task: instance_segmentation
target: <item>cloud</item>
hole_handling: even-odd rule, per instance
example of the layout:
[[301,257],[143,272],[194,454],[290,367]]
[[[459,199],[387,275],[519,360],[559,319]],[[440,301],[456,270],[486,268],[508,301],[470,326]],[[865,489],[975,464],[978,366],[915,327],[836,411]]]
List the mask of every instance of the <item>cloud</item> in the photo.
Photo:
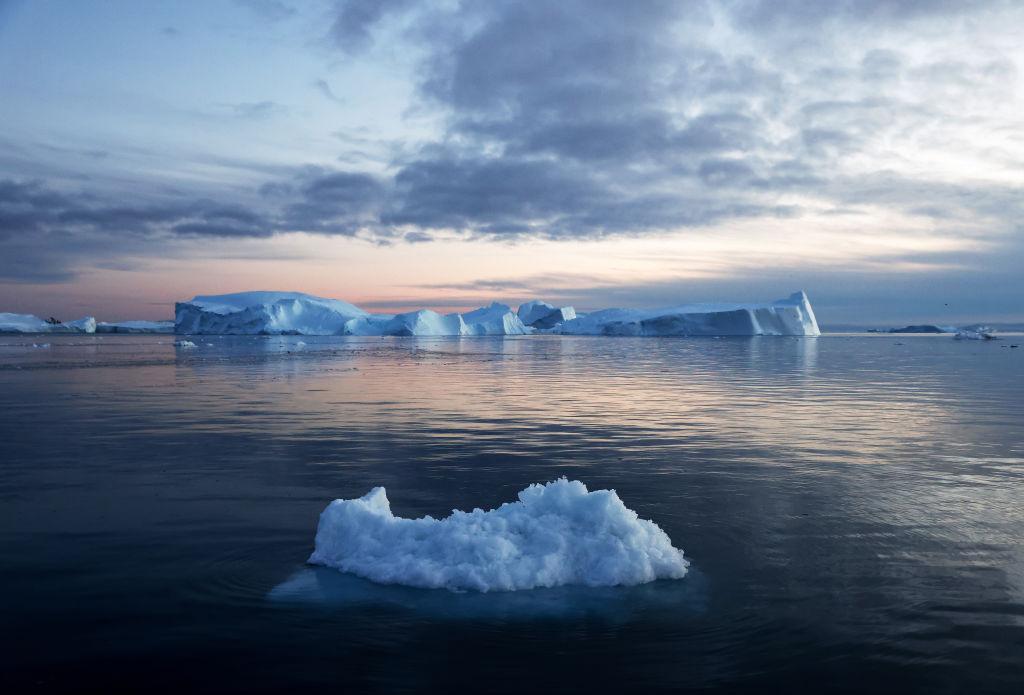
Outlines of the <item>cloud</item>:
[[256,120],[266,119],[274,116],[286,114],[288,110],[287,106],[268,100],[256,102],[245,102],[223,105],[231,111],[237,118]]
[[[887,181],[875,204],[894,203],[897,212],[925,209],[900,202],[911,195],[934,195],[937,207],[950,182],[936,180],[936,174],[899,170],[924,133],[947,127],[960,101],[935,98],[936,91],[954,85],[997,83],[1016,77],[1013,61],[1003,58],[948,60],[938,40],[911,60],[895,38],[916,22],[959,29],[964,4],[851,0],[829,3],[739,1],[726,3],[637,2],[570,0],[558,3],[524,3],[500,0],[443,5],[358,0],[338,3],[331,36],[349,54],[366,49],[389,22],[414,26],[398,35],[418,43],[424,57],[417,73],[421,105],[446,115],[444,138],[388,161],[392,173],[377,220],[365,219],[365,229],[390,237],[395,229],[446,230],[473,237],[601,238],[717,224],[750,217],[800,217],[809,206],[822,212],[850,204],[852,192],[879,188],[871,182]],[[811,36],[814,53],[800,63],[791,60],[792,36]],[[853,48],[840,40],[849,26],[877,36]],[[1007,3],[991,2],[974,8],[977,13],[1013,10]],[[985,182],[962,182],[961,189],[985,193]],[[1006,229],[1009,216],[986,218]],[[855,157],[868,161],[870,166],[847,167]],[[891,147],[892,140],[906,144],[905,153]]]
[[355,53],[365,48],[371,42],[371,30],[386,16],[400,12],[414,5],[413,0],[347,0],[337,3],[336,15],[330,31],[331,37],[339,48],[348,53]]
[[173,239],[206,238],[260,238],[270,236],[275,229],[271,220],[246,207],[203,199],[184,198],[152,203],[125,204],[87,194],[62,192],[37,181],[0,180],[0,280],[57,281],[70,279],[83,261],[113,263],[117,257],[135,253],[152,255]]
[[290,18],[296,14],[296,9],[290,5],[278,0],[235,0],[238,5],[245,7],[255,13],[271,21],[282,21]]
[[[1024,165],[1024,132],[1019,119],[1020,50],[1012,29],[1024,22],[1024,8],[1013,2],[858,0],[810,3],[793,0],[732,0],[725,2],[570,0],[546,4],[499,0],[429,3],[410,0],[343,0],[333,3],[327,37],[357,72],[361,61],[413,60],[410,112],[429,115],[436,131],[417,130],[394,147],[394,133],[346,127],[325,160],[338,166],[296,166],[289,171],[266,168],[258,197],[235,189],[127,205],[100,194],[70,193],[53,185],[17,183],[19,202],[0,203],[0,243],[44,248],[62,238],[79,240],[37,265],[66,273],[75,257],[118,237],[147,240],[155,248],[180,238],[260,238],[292,231],[358,237],[381,243],[425,243],[437,238],[585,240],[670,233],[730,234],[753,221],[780,226],[779,245],[801,237],[828,216],[856,216],[856,235],[916,240],[887,260],[948,270],[949,255],[930,256],[934,240],[963,239],[976,253],[959,252],[963,263],[1004,272],[1006,259],[1022,260],[1020,171]],[[299,115],[299,106],[262,101],[222,105],[233,117],[252,120]],[[247,2],[271,22],[286,19],[295,9],[278,2]],[[341,73],[311,83],[324,97],[335,101]]]
[[324,97],[333,102],[341,104],[345,103],[345,100],[337,96],[332,89],[327,81],[323,79],[318,79],[312,84]]

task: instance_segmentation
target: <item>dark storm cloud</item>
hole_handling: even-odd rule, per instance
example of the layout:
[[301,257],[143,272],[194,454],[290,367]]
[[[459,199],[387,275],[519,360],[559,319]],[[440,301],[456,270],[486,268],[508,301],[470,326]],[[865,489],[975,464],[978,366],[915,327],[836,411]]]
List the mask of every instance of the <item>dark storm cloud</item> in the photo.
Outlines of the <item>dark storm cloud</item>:
[[[766,161],[760,153],[774,154],[764,104],[779,100],[784,77],[750,56],[728,56],[708,46],[679,39],[691,34],[699,39],[714,23],[703,2],[586,2],[551,3],[488,2],[460,4],[454,12],[420,12],[418,34],[428,47],[419,90],[424,100],[449,114],[445,144],[431,145],[392,163],[395,172],[386,204],[381,207],[378,228],[452,229],[474,236],[598,237],[709,224],[732,217],[793,215],[795,207],[777,205],[770,193],[817,184],[821,178],[799,162]],[[374,25],[394,13],[417,11],[412,2],[340,2],[332,35],[346,51],[357,50],[369,43]],[[806,154],[821,157],[826,143],[848,142],[822,128],[808,128]]]
[[[365,237],[380,242],[423,243],[451,230],[468,238],[597,238],[712,225],[743,218],[798,218],[815,205],[820,214],[873,207],[921,218],[962,235],[991,239],[1012,228],[1023,209],[1017,188],[982,182],[938,183],[868,165],[851,174],[842,167],[852,156],[874,163],[872,146],[906,141],[936,125],[979,118],[938,104],[932,95],[988,90],[997,95],[1018,67],[999,55],[924,58],[896,40],[840,50],[829,41],[859,30],[859,37],[914,26],[953,27],[965,17],[1010,6],[1004,2],[841,0],[814,3],[791,0],[679,1],[564,0],[552,3],[505,0],[423,3],[412,0],[345,0],[334,3],[328,38],[353,61],[381,36],[399,53],[403,42],[414,44],[417,108],[440,116],[441,131],[434,140],[393,147],[349,133],[339,134],[345,170],[315,167],[263,172],[269,179],[247,203],[239,193],[218,204],[201,195],[157,203],[127,203],[59,192],[44,185],[9,182],[0,191],[0,239],[45,248],[60,236],[100,245],[118,237],[146,240],[154,248],[180,237],[261,237],[292,231]],[[285,106],[270,101],[222,105],[237,117],[255,120],[284,112]],[[295,9],[275,0],[240,1],[272,22],[288,18]],[[64,273],[73,256],[62,250],[40,264]],[[338,99],[325,79],[312,84],[325,98]],[[0,273],[29,273],[0,258]],[[374,173],[358,170],[369,161]]]
[[[807,194],[841,207],[882,179],[887,187],[881,197],[912,211],[902,200],[943,192],[901,177],[869,174],[859,181],[837,175],[839,159],[860,152],[879,132],[903,122],[908,129],[949,116],[925,102],[870,95],[870,86],[902,79],[913,85],[1005,79],[1015,67],[1005,61],[909,68],[898,48],[869,48],[849,64],[823,57],[818,67],[807,71],[785,59],[790,37],[773,44],[773,29],[819,38],[838,26],[890,26],[916,22],[948,21],[1006,3],[917,2],[842,0],[833,3],[745,0],[722,3],[660,1],[567,0],[559,3],[465,2],[449,7],[422,3],[355,0],[339,3],[330,35],[349,53],[368,47],[379,25],[400,14],[426,52],[418,87],[423,101],[447,114],[444,140],[390,162],[394,173],[376,223],[381,234],[393,227],[458,230],[473,236],[597,237],[711,224],[736,217],[800,215],[799,206],[777,202],[783,194]],[[751,41],[748,48],[724,45],[709,38],[722,22]],[[307,219],[327,203],[307,207]]]
[[34,181],[0,180],[0,242],[4,251],[0,259],[0,279],[42,281],[68,279],[73,273],[73,267],[82,256],[109,263],[116,254],[139,252],[152,254],[170,239],[204,237],[267,237],[275,231],[272,221],[245,207],[202,199],[185,199],[159,203],[120,204],[92,195],[65,193]]
[[372,175],[310,167],[299,173],[293,181],[272,183],[264,186],[261,190],[265,198],[283,203],[282,211],[277,223],[281,231],[298,231],[353,236],[364,228],[377,226],[387,192],[386,184]]

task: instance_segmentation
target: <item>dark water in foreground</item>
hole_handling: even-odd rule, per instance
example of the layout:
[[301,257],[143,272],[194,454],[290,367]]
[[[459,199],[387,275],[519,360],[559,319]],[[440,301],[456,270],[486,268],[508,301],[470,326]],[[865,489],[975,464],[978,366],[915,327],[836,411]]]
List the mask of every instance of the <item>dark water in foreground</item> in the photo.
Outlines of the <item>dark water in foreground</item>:
[[[1022,692],[1024,683],[1024,349],[1008,348],[1022,339],[967,344],[942,336],[829,336],[818,339],[336,339],[211,338],[177,354],[169,336],[0,337],[0,685],[4,690],[261,691],[323,687],[360,692],[405,690],[529,692],[627,690]],[[481,595],[387,587],[305,566],[319,512],[329,500],[386,486],[395,514],[444,516],[451,508],[495,507],[529,484],[563,475],[617,490],[627,505],[660,524],[693,563],[688,578],[623,589],[564,589]]]

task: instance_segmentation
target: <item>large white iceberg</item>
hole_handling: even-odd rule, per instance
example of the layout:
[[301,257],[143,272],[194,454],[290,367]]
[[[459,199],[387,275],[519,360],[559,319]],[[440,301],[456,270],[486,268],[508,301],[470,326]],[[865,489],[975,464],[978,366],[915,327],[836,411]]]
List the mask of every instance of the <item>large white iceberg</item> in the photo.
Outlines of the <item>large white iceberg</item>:
[[198,296],[189,301],[175,303],[175,332],[189,334],[281,334],[332,335],[342,333],[346,323],[352,320],[369,316],[367,312],[346,302],[294,292],[275,292],[256,291],[212,296]]
[[688,562],[662,529],[626,507],[613,489],[589,492],[583,483],[563,478],[543,485],[534,484],[519,493],[517,502],[506,503],[494,510],[453,511],[449,517],[409,519],[393,516],[384,488],[378,486],[361,498],[332,501],[321,514],[310,563],[330,567],[381,583],[456,590],[507,591],[574,584],[592,586],[636,585],[664,578],[681,579],[687,572]]
[[816,336],[820,334],[813,311],[805,294],[801,291],[784,300],[766,304],[698,304],[658,310],[628,309],[609,309],[578,317],[573,307],[558,307],[538,301],[524,303],[515,313],[505,304],[495,303],[470,312],[442,314],[426,309],[393,315],[372,314],[346,302],[292,292],[247,292],[218,296],[198,296],[191,300],[177,303],[175,309],[175,332],[182,334],[276,334],[386,336],[481,336],[524,335],[540,331],[569,334],[657,336],[662,335],[785,335]]
[[631,336],[745,336],[766,335],[789,336],[820,336],[820,331],[807,295],[802,290],[785,299],[765,304],[695,304],[663,309],[648,310],[636,309],[605,309],[563,323],[555,328],[553,332],[564,334]]
[[85,317],[76,321],[62,322],[53,322],[44,320],[34,315],[7,313],[0,312],[0,333],[95,333],[97,325],[94,317]]
[[442,315],[427,309],[392,315],[374,315],[346,302],[290,292],[248,292],[236,294],[213,296],[198,296],[189,301],[176,303],[175,332],[183,334],[279,334],[389,336],[453,336],[520,335],[531,332],[508,306],[498,303],[464,314],[455,313]]

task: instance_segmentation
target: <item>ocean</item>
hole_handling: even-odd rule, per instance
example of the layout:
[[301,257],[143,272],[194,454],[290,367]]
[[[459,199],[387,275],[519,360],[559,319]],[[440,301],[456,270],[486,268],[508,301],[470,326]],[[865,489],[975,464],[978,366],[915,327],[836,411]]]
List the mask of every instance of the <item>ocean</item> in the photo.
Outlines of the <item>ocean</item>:
[[[1024,687],[1024,346],[1022,335],[980,343],[939,336],[831,334],[816,338],[618,338],[541,336],[493,338],[194,337],[195,349],[176,348],[168,335],[0,336],[0,599],[3,621],[0,679],[5,691],[253,692],[329,688],[358,692],[563,692],[720,690],[734,692],[1020,692]],[[384,585],[308,564],[320,512],[332,499],[357,497],[383,485],[396,515],[445,517],[454,509],[495,508],[529,485],[565,477],[596,489],[615,489],[625,504],[663,529],[691,564],[686,577],[629,587],[579,587],[484,593]]]

